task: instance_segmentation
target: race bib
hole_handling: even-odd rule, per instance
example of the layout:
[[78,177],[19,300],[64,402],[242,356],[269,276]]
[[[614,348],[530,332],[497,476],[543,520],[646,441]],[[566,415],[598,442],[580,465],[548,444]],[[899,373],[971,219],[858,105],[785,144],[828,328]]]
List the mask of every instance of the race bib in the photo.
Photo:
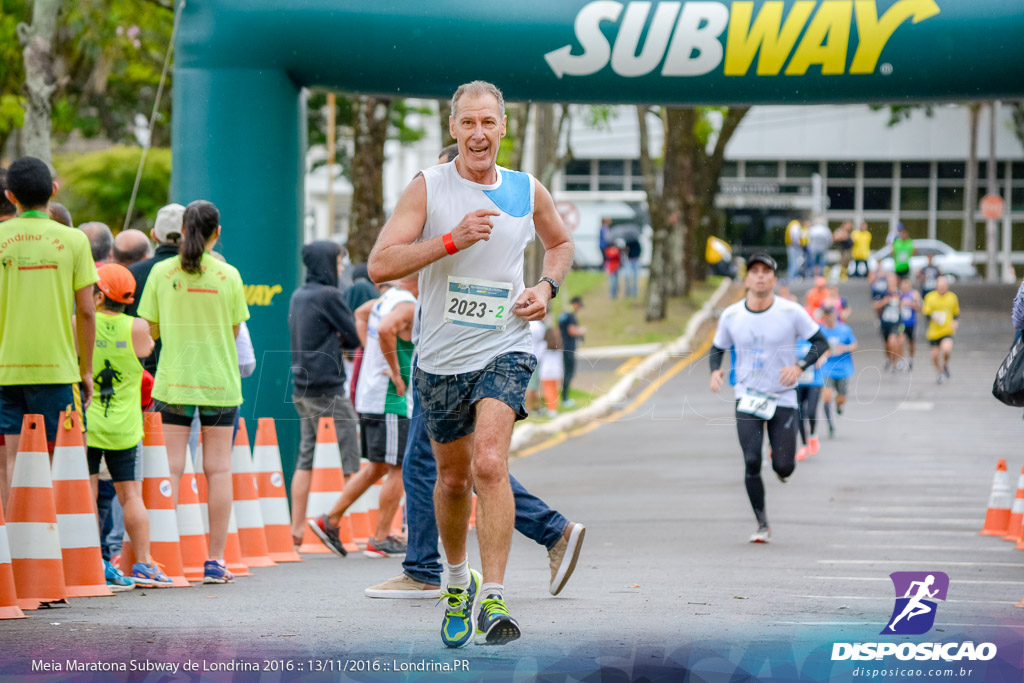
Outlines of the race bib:
[[804,370],[799,377],[798,384],[805,385],[810,385],[814,383],[815,370],[814,366],[810,366]]
[[931,314],[931,319],[936,325],[941,326],[945,325],[947,319],[945,311],[936,311]]
[[458,325],[491,330],[504,330],[511,314],[512,298],[512,284],[468,278],[448,276],[443,322]]
[[900,321],[900,310],[899,306],[888,305],[883,309],[882,318],[883,321],[889,323],[896,323]]
[[901,310],[902,318],[905,322],[911,320],[914,316],[914,309],[909,307],[903,307]]
[[741,397],[738,408],[739,412],[750,414],[763,419],[768,420],[772,418],[776,410],[778,397],[777,395],[764,393],[748,388]]

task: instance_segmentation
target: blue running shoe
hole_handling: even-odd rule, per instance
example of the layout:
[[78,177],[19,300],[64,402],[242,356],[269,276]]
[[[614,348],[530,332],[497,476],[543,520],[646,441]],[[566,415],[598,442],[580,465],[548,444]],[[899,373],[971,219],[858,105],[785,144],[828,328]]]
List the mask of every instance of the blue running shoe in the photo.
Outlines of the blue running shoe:
[[472,615],[475,611],[479,588],[482,582],[482,578],[478,571],[470,570],[471,576],[469,589],[455,588],[448,586],[441,592],[441,599],[438,604],[445,602],[445,613],[441,630],[441,639],[445,646],[451,648],[459,648],[464,647],[472,641],[473,633]]
[[133,565],[132,572],[132,578],[137,585],[156,587],[170,587],[174,584],[162,571],[156,563],[150,564],[146,564],[139,562]]
[[476,629],[478,645],[503,645],[518,639],[521,635],[521,631],[516,620],[510,616],[506,603],[500,595],[492,594],[481,600]]
[[135,583],[131,578],[125,577],[123,573],[108,560],[103,560],[105,578],[107,586],[111,591],[116,593],[131,590],[135,588]]
[[207,560],[204,564],[204,575],[203,584],[220,584],[233,583],[234,577],[223,562],[214,560]]

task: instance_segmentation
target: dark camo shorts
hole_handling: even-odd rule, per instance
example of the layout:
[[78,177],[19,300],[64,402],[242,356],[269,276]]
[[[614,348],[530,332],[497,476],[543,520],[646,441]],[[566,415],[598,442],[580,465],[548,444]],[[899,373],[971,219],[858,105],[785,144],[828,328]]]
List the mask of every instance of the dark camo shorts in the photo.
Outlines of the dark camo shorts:
[[451,443],[474,432],[475,411],[474,405],[483,398],[492,398],[503,402],[515,411],[517,420],[525,419],[528,415],[524,403],[526,389],[538,360],[530,353],[514,352],[497,356],[482,370],[453,375],[438,375],[425,372],[417,368],[414,375],[414,380],[421,404],[416,408],[422,412],[429,438],[438,443]]

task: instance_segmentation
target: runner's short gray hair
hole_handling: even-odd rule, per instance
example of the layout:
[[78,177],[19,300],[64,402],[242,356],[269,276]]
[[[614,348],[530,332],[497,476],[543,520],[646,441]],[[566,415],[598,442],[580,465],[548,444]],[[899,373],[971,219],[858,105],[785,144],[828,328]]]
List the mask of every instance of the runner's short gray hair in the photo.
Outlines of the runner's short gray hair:
[[459,100],[465,95],[475,96],[487,94],[495,97],[499,106],[500,114],[503,118],[505,114],[505,105],[502,92],[498,87],[491,83],[480,80],[476,80],[459,86],[452,98],[451,103],[451,115],[454,119],[457,113],[457,108]]

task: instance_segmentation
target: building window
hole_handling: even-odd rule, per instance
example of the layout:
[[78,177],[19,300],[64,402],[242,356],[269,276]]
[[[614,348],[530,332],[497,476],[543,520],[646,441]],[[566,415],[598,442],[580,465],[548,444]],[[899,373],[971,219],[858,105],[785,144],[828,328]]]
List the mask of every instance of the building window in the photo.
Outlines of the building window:
[[854,196],[855,192],[855,188],[851,187],[833,186],[830,185],[827,190],[830,203],[829,210],[834,211],[841,211],[845,210],[850,211],[854,210],[855,206]]
[[725,161],[722,166],[720,177],[729,178],[738,178],[738,163],[734,161]]
[[779,175],[779,163],[775,161],[747,161],[745,165],[746,171],[746,177],[751,178],[777,178]]
[[892,207],[892,187],[865,187],[863,190],[863,208],[867,211],[873,211],[890,210]]
[[962,188],[956,187],[938,187],[938,210],[943,211],[955,211],[964,209],[964,201]]
[[941,219],[937,221],[936,234],[937,239],[956,249],[960,249],[963,231],[963,222],[959,219]]
[[900,190],[900,207],[901,211],[927,211],[929,208],[929,188],[925,187],[913,187],[903,186]]
[[928,233],[928,223],[927,219],[913,219],[901,218],[902,225],[909,233],[912,238],[926,238]]
[[576,159],[570,161],[566,164],[564,176],[564,187],[566,191],[589,191],[591,188],[591,160],[587,159]]
[[853,162],[827,162],[827,175],[830,179],[839,178],[846,178],[853,179],[856,175],[856,164]]
[[966,164],[963,162],[938,162],[938,178],[943,179],[963,179],[965,174],[965,168]]
[[930,163],[926,162],[905,162],[900,164],[901,170],[901,178],[906,179],[912,178],[919,179],[926,179],[930,177]]
[[[1001,180],[1005,179],[1006,166],[1003,161],[996,161],[996,173],[997,179]],[[987,161],[980,161],[978,168],[978,178],[983,180],[987,178]]]
[[892,177],[893,164],[890,162],[865,162],[863,165],[863,177],[867,179],[869,178],[878,179],[887,179]]
[[811,178],[812,175],[819,172],[819,162],[793,161],[788,161],[785,168],[786,178]]

